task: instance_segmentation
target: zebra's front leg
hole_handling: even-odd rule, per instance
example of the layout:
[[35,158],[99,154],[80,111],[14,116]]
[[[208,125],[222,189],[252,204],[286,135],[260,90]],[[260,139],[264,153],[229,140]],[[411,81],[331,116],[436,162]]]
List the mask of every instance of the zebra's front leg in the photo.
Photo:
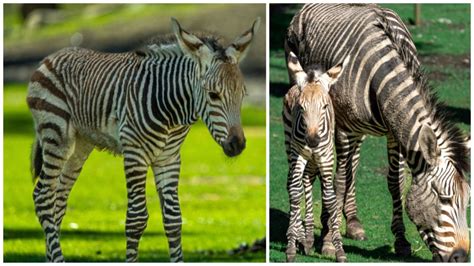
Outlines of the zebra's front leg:
[[153,165],[153,170],[155,178],[155,182],[160,200],[161,204],[162,217],[166,236],[168,240],[170,259],[171,262],[183,262],[183,255],[181,241],[182,218],[178,196],[178,186],[180,170],[180,163],[181,163],[179,154],[166,160],[166,162],[157,163]]
[[336,194],[338,198],[338,204],[343,211],[346,218],[346,237],[357,240],[367,240],[365,232],[357,216],[357,209],[355,191],[355,182],[356,174],[360,159],[360,148],[362,143],[365,138],[365,135],[359,135],[349,136],[345,133],[338,130],[336,136],[337,164],[337,170],[335,182],[336,186]]
[[139,241],[147,225],[148,217],[146,202],[146,177],[148,166],[144,157],[140,152],[124,150],[124,162],[126,178],[127,191],[128,201],[126,223],[126,228],[125,232],[127,241],[126,252],[126,262],[136,262],[138,259],[138,251]]
[[405,227],[403,221],[403,192],[405,183],[404,166],[404,159],[397,142],[390,134],[387,138],[387,145],[389,166],[389,170],[387,178],[388,187],[392,197],[393,209],[393,213],[391,226],[391,230],[395,237],[395,241],[394,245],[396,254],[400,256],[406,256],[411,254],[411,246],[405,236]]
[[[323,158],[327,159],[321,162],[319,167],[321,175],[321,191],[323,206],[323,212],[322,216],[324,220],[322,221],[324,226],[328,227],[330,233],[327,234],[330,238],[331,243],[334,248],[334,254],[335,252],[337,262],[346,262],[346,256],[343,248],[342,237],[340,231],[340,225],[339,212],[336,195],[334,188],[332,171],[333,167],[332,150],[331,148],[331,154],[327,154]],[[324,248],[329,246],[327,242],[329,237],[326,237],[323,241],[323,252],[325,251]]]
[[302,179],[306,161],[300,157],[295,157],[297,158],[292,158],[292,162],[289,170],[287,184],[287,190],[289,195],[290,207],[290,212],[289,225],[287,233],[287,237],[288,241],[286,252],[287,262],[293,262],[296,256],[297,246],[296,247],[297,241],[303,244],[305,235],[301,217],[301,203],[303,196],[304,191]]
[[310,255],[312,249],[314,244],[314,222],[313,199],[313,185],[316,175],[317,170],[315,164],[308,162],[305,169],[303,176],[303,182],[305,197],[305,216],[304,220],[305,240],[303,244],[304,248],[305,255]]

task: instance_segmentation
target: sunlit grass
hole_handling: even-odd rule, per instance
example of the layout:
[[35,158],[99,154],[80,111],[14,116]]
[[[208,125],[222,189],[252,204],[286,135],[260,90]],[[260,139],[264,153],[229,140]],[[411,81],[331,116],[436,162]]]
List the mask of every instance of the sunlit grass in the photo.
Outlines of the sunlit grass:
[[[244,128],[247,140],[247,149],[235,159],[227,159],[222,150],[212,139],[205,126],[200,122],[192,128],[182,148],[182,163],[179,192],[183,218],[183,248],[186,261],[265,261],[265,254],[261,252],[230,256],[227,252],[245,242],[250,244],[265,235],[265,129],[261,122],[265,119],[260,117],[243,123],[249,125]],[[122,158],[113,156],[109,153],[94,151],[88,160],[70,196],[67,214],[64,219],[61,241],[64,254],[68,261],[125,261],[125,237],[126,189]],[[29,169],[30,148],[33,140],[33,134],[31,117],[26,108],[26,85],[20,84],[11,86],[7,85],[4,91],[4,122],[5,126],[4,147],[4,261],[44,261],[44,237],[34,212],[32,196],[33,185]],[[168,261],[168,248],[162,225],[159,201],[150,170],[147,182],[147,200],[150,217],[147,229],[140,244],[140,261]],[[257,116],[264,116],[265,112],[253,107],[245,107],[243,112],[252,112]]]

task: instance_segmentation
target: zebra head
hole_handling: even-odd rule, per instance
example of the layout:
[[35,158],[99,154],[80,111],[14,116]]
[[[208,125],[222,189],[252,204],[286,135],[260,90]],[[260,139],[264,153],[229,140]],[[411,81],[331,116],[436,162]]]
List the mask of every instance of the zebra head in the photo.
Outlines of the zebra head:
[[[409,217],[416,225],[421,237],[433,254],[433,260],[448,262],[467,262],[470,244],[466,213],[469,200],[470,187],[463,175],[463,170],[458,168],[449,156],[443,156],[444,151],[441,150],[434,132],[429,126],[423,125],[420,131],[419,142],[421,153],[426,162],[420,174],[414,174],[412,185],[407,195],[406,206]],[[467,145],[463,143],[458,145]]]
[[334,114],[329,92],[331,85],[335,83],[342,72],[344,64],[348,62],[348,58],[344,62],[333,67],[324,73],[317,69],[306,72],[303,69],[296,56],[293,52],[290,52],[287,61],[287,65],[289,73],[299,89],[300,93],[298,100],[298,105],[302,113],[302,118],[306,127],[305,132],[305,140],[307,145],[311,148],[316,148],[321,140],[322,135],[327,128],[324,128],[325,123],[324,119],[330,117],[325,115],[328,111],[330,116]]
[[247,53],[258,29],[260,24],[260,18],[257,18],[252,27],[237,38],[227,48],[222,48],[215,44],[210,44],[193,34],[189,33],[182,29],[176,20],[172,18],[172,28],[180,47],[183,52],[193,58],[198,69],[199,81],[194,94],[196,105],[196,109],[209,130],[212,136],[217,143],[222,146],[225,154],[230,157],[239,155],[245,148],[246,141],[241,123],[241,117],[240,112],[243,98],[246,92],[243,76],[240,70],[239,65]]

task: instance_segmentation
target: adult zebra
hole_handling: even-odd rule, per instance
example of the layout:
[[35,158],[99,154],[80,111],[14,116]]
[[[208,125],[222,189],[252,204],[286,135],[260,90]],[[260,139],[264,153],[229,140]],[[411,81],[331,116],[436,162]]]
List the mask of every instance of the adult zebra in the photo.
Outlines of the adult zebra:
[[[389,162],[388,185],[393,201],[393,214],[391,230],[395,236],[395,252],[401,255],[411,254],[411,247],[405,236],[402,212],[405,161],[411,170],[413,181],[407,196],[406,205],[409,217],[416,225],[421,236],[432,252],[434,260],[449,261],[466,261],[469,250],[469,232],[467,227],[466,210],[469,199],[469,186],[463,175],[469,170],[468,152],[463,135],[459,129],[447,120],[441,105],[431,91],[427,81],[420,69],[416,50],[409,32],[395,12],[375,5],[353,4],[307,4],[295,15],[288,29],[285,45],[286,53],[292,51],[299,57],[304,68],[316,63],[326,69],[340,62],[350,54],[351,60],[330,92],[336,115],[336,139],[337,161],[336,188],[339,202],[344,205],[348,235],[362,240],[365,235],[357,217],[354,191],[355,175],[359,161],[360,146],[366,135],[386,136]],[[332,244],[326,241],[325,246]]]
[[29,84],[27,101],[35,122],[36,138],[32,153],[34,177],[39,177],[33,193],[36,213],[46,236],[46,256],[48,261],[59,262],[64,260],[59,241],[59,229],[66,210],[67,198],[88,156],[94,147],[123,155],[128,197],[126,228],[126,261],[138,261],[138,244],[147,224],[148,215],[146,206],[145,187],[147,168],[152,167],[160,200],[165,232],[168,240],[171,261],[183,261],[181,242],[181,215],[178,197],[178,183],[180,167],[180,148],[192,124],[202,118],[215,141],[220,144],[227,156],[238,156],[245,147],[245,139],[241,124],[240,109],[245,92],[245,87],[239,64],[246,54],[259,26],[260,20],[256,20],[251,28],[225,48],[219,43],[219,38],[213,35],[196,35],[183,30],[177,20],[172,19],[171,24],[174,35],[163,37],[143,50],[114,54],[102,53],[79,48],[67,48],[47,57],[33,75]]
[[[290,203],[290,214],[289,225],[287,233],[288,243],[286,251],[287,261],[292,262],[295,258],[297,249],[296,240],[303,245],[305,253],[309,254],[314,242],[314,225],[313,202],[312,198],[313,186],[316,176],[320,176],[322,201],[327,211],[321,215],[321,223],[331,228],[332,235],[327,235],[335,247],[337,261],[344,262],[346,258],[342,245],[342,238],[340,233],[336,197],[333,184],[334,148],[334,130],[335,126],[334,111],[329,94],[330,86],[336,82],[348,59],[342,64],[333,67],[325,73],[321,73],[318,69],[310,69],[305,72],[302,68],[296,56],[291,51],[288,60],[288,70],[291,76],[295,79],[297,84],[292,87],[285,96],[282,113],[285,137],[285,145],[289,168],[287,186]],[[305,204],[304,223],[301,218],[301,202],[304,196]]]

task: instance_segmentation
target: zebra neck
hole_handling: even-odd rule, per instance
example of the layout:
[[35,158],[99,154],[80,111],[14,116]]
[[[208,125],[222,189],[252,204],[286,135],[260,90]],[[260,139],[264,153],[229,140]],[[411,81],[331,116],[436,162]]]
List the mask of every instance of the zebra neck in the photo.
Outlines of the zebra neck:
[[186,125],[190,125],[197,121],[198,115],[196,100],[197,95],[196,91],[198,83],[198,74],[196,65],[192,59],[182,55],[171,56],[159,59],[158,61],[152,60],[148,78],[144,77],[143,84],[149,84],[144,86],[144,97],[140,100],[147,99],[147,111],[155,118],[154,120],[171,127]]

